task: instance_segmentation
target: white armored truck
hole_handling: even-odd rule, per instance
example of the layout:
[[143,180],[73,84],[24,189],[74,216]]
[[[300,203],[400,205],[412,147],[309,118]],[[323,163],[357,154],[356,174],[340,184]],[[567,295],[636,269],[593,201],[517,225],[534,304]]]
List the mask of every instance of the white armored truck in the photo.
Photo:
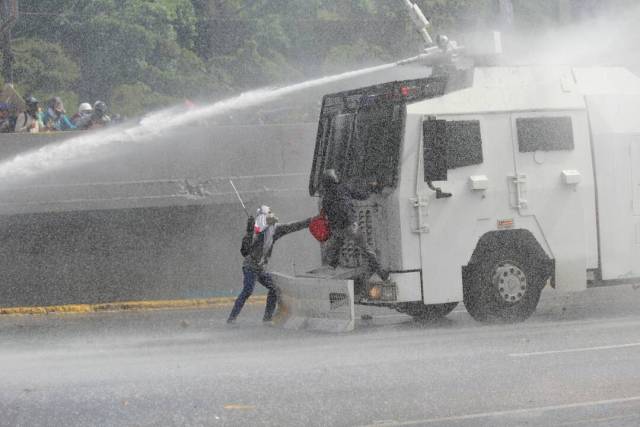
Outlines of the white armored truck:
[[276,276],[282,292],[280,319],[286,326],[344,330],[354,328],[354,304],[387,306],[420,318],[435,318],[447,315],[462,300],[468,312],[477,320],[523,321],[535,311],[542,289],[547,285],[559,290],[580,291],[591,285],[640,281],[640,78],[624,68],[574,68],[567,66],[476,67],[439,58],[429,78],[383,84],[324,96],[310,180],[310,195],[321,196],[320,177],[325,169],[336,169],[343,180],[355,179],[379,182],[385,189],[357,205],[357,216],[370,246],[376,250],[384,268],[391,270],[390,280],[384,282],[361,272],[362,258],[349,244],[343,248],[340,269],[322,268],[297,277]]

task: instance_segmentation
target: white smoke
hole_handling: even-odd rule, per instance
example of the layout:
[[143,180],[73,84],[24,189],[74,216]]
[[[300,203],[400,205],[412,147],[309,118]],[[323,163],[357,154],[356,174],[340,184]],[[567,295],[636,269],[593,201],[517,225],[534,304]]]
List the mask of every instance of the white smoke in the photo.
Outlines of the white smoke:
[[507,63],[521,65],[564,65],[587,66],[624,66],[640,71],[640,32],[637,27],[640,20],[640,5],[631,8],[611,10],[602,15],[585,19],[579,23],[560,26],[554,28],[541,30],[537,33],[521,34],[523,33],[505,32],[504,37]]

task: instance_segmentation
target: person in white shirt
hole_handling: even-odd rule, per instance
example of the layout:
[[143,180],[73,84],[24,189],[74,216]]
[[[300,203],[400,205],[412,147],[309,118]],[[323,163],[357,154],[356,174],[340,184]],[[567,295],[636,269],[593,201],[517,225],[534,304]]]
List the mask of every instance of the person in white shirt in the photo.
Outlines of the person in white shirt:
[[77,126],[79,121],[84,119],[86,117],[92,116],[91,115],[93,111],[92,105],[86,102],[82,102],[78,107],[78,110],[76,114],[74,114],[71,118],[72,123]]

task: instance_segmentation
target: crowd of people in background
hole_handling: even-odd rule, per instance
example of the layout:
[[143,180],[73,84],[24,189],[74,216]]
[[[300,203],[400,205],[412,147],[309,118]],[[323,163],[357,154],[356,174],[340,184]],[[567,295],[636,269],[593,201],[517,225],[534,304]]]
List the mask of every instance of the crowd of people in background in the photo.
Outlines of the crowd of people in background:
[[80,104],[76,113],[69,117],[66,112],[63,102],[60,97],[53,97],[43,105],[34,97],[30,95],[24,98],[25,107],[21,111],[14,105],[0,101],[0,133],[32,133],[98,129],[106,126],[114,122],[109,113],[106,103],[102,101],[97,101],[92,105],[86,102]]

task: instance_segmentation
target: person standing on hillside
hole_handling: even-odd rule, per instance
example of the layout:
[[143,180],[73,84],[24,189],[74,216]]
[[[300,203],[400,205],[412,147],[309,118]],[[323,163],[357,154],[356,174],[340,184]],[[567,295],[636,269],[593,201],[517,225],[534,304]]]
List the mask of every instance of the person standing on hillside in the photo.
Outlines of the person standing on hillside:
[[252,295],[256,280],[268,289],[267,298],[263,321],[270,322],[277,305],[277,292],[271,276],[266,269],[267,264],[272,252],[275,242],[280,238],[290,233],[298,231],[308,227],[310,222],[311,218],[296,222],[285,224],[280,224],[277,216],[275,216],[269,207],[263,205],[257,211],[255,221],[253,217],[248,218],[246,233],[242,242],[241,253],[244,257],[243,268],[243,289],[237,298],[227,321],[229,324],[234,323],[248,298]]
[[75,130],[76,126],[72,124],[66,114],[63,102],[60,97],[55,97],[48,101],[46,111],[44,112],[42,120],[46,129],[50,131],[60,131]]
[[14,131],[14,125],[10,115],[10,107],[7,103],[0,102],[0,133],[10,133]]
[[79,119],[76,124],[79,129],[83,130],[87,130],[98,129],[106,126],[111,123],[111,119],[108,114],[108,109],[106,104],[102,101],[96,101],[93,107],[93,111],[89,114]]
[[87,117],[91,115],[93,111],[93,110],[92,106],[88,103],[84,102],[78,105],[78,111],[71,117],[71,121],[74,125],[78,126],[78,122],[85,117]]

